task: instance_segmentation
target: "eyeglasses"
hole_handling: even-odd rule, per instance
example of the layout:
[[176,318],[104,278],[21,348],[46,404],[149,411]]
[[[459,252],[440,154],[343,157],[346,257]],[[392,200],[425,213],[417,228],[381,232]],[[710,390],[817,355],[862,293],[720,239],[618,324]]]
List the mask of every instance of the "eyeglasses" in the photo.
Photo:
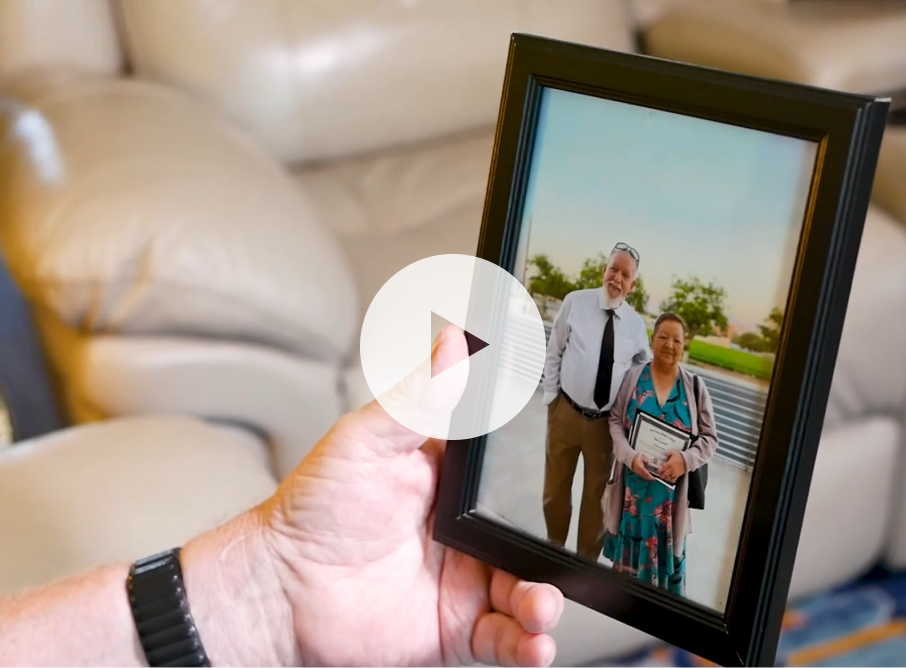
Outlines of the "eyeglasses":
[[618,242],[614,247],[613,251],[623,251],[628,252],[638,265],[640,262],[640,257],[638,252],[633,248],[627,244],[622,242]]

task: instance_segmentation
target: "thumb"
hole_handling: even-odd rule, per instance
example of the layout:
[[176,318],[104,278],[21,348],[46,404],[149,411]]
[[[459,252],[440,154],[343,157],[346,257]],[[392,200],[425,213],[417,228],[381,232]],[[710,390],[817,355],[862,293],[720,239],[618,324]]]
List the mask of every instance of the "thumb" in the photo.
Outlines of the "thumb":
[[469,367],[468,345],[463,330],[454,325],[448,325],[437,336],[432,345],[430,357],[389,390],[358,410],[346,416],[344,423],[357,432],[356,442],[379,454],[392,455],[417,450],[429,437],[445,440],[452,413],[461,398],[468,379]]

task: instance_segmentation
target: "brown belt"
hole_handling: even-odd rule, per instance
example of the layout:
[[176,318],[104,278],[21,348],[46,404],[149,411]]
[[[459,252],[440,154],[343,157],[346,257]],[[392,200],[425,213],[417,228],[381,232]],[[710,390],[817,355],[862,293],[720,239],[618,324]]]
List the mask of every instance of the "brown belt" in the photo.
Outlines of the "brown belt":
[[571,406],[585,418],[589,420],[594,420],[610,416],[610,410],[600,411],[592,411],[581,406],[569,397],[566,393],[561,390],[561,394],[570,406]]

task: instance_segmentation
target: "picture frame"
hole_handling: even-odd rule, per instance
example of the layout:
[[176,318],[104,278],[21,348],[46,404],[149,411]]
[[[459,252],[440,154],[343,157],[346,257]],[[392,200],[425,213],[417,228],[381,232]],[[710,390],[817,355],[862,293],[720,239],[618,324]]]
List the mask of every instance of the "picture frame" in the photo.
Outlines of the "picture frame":
[[726,603],[719,611],[625,575],[479,511],[478,502],[489,435],[448,443],[440,476],[433,535],[437,541],[526,580],[552,583],[569,599],[717,664],[728,666],[773,665],[851,285],[878,154],[890,100],[738,74],[645,56],[516,33],[511,36],[477,257],[514,272],[542,92],[559,91],[815,143],[814,166],[808,184],[800,231],[795,239],[786,302],[764,407]]

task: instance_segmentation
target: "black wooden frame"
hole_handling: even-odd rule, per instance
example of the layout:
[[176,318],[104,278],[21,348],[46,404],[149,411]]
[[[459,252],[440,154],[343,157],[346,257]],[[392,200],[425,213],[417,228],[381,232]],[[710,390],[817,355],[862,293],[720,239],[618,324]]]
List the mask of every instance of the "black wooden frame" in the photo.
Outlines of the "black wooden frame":
[[816,141],[819,148],[788,299],[728,600],[724,614],[642,583],[479,514],[475,511],[486,437],[448,443],[440,480],[434,532],[436,540],[528,580],[549,582],[560,588],[566,597],[720,665],[773,665],[810,483],[889,101],[731,73],[640,55],[612,51],[515,33],[511,38],[477,256],[512,272],[542,87],[552,87]]

